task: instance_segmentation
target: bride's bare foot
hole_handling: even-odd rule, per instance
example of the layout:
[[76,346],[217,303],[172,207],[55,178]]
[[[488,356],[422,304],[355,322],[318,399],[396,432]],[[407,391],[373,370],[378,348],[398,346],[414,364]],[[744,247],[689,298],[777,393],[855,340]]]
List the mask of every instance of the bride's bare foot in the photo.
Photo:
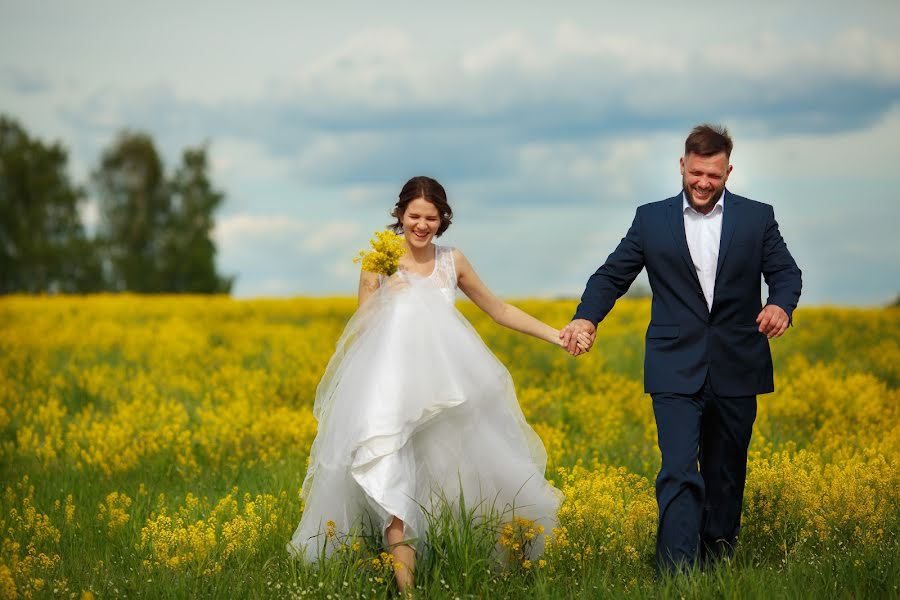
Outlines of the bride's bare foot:
[[415,551],[410,545],[402,543],[405,539],[404,534],[404,522],[394,516],[387,529],[386,536],[390,552],[393,557],[394,575],[400,594],[404,597],[412,597],[412,592],[414,585]]

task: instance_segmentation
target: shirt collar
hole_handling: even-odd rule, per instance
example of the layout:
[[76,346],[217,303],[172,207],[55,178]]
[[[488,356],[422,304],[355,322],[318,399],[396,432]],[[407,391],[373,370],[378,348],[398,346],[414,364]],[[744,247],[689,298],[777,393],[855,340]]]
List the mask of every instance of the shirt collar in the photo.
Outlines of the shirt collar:
[[724,215],[725,201],[727,193],[727,189],[723,191],[722,197],[718,201],[711,212],[707,215],[704,215],[695,210],[689,203],[686,196],[686,192],[682,191],[683,209],[683,213],[689,210],[695,214],[702,216],[712,216],[718,211]]

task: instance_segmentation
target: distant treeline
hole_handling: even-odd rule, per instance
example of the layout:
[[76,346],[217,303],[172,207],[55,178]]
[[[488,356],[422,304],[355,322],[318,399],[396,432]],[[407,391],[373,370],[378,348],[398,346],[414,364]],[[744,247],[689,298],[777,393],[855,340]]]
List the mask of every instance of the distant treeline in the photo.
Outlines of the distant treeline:
[[[230,293],[234,278],[221,276],[214,265],[216,249],[211,236],[214,223],[213,214],[225,197],[211,183],[206,146],[186,149],[173,173],[166,173],[152,138],[145,133],[122,131],[104,151],[86,186],[70,180],[67,168],[68,151],[58,142],[48,144],[30,135],[16,119],[0,114],[0,293],[79,293],[109,291],[128,291],[144,293]],[[99,204],[99,221],[93,236],[87,234],[78,208],[87,201],[88,189]]]

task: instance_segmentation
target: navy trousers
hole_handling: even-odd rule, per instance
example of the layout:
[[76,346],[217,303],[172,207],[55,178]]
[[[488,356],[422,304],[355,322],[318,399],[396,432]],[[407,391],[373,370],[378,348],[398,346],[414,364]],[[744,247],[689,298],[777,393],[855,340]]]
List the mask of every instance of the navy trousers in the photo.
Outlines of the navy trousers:
[[717,396],[712,390],[708,380],[696,394],[657,393],[651,394],[658,433],[658,441],[662,456],[662,465],[656,481],[656,493],[659,511],[656,554],[658,570],[662,573],[676,571],[699,563],[703,566],[719,558],[732,555],[740,528],[741,511],[746,475],[747,454],[757,410],[756,396],[730,397]]

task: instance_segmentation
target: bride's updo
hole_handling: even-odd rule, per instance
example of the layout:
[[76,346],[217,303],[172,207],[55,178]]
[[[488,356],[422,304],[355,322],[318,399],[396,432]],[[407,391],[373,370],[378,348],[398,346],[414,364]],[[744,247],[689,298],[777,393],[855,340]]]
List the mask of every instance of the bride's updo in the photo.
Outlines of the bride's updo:
[[402,233],[402,218],[409,204],[417,198],[422,198],[435,206],[440,217],[440,225],[434,237],[439,237],[450,226],[452,219],[452,210],[448,203],[446,193],[442,185],[434,179],[426,176],[416,176],[407,181],[400,192],[398,200],[391,214],[397,220],[393,223],[388,225],[395,233]]

